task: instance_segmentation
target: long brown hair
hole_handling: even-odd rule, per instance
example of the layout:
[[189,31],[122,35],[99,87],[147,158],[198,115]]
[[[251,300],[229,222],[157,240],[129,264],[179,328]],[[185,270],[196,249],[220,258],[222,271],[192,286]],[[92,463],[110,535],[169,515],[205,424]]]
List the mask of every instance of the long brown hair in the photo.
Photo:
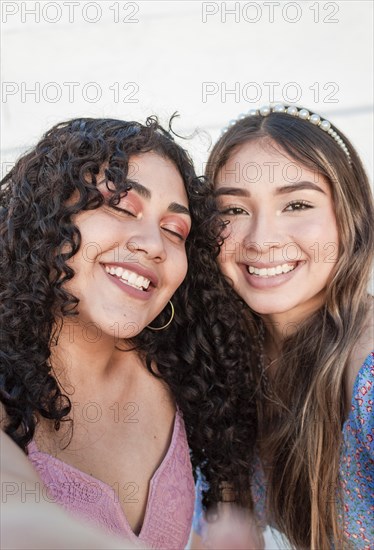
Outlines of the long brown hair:
[[[300,548],[329,548],[332,542],[339,548],[343,542],[342,513],[339,477],[340,444],[342,439],[342,425],[345,419],[345,403],[344,376],[349,359],[367,318],[369,300],[367,290],[372,264],[374,238],[373,227],[374,212],[370,186],[362,164],[352,145],[342,133],[338,132],[348,148],[351,161],[331,136],[309,122],[283,113],[272,113],[268,116],[249,116],[238,120],[215,144],[207,164],[207,177],[215,184],[218,172],[237,149],[246,142],[265,139],[277,143],[287,155],[305,167],[315,170],[327,179],[331,188],[339,236],[338,259],[327,286],[325,303],[313,316],[298,326],[297,331],[284,339],[281,353],[272,382],[272,390],[276,395],[271,404],[263,399],[257,399],[260,441],[258,447],[266,465],[268,509],[272,519],[293,544]],[[252,327],[256,326],[258,335],[266,328],[261,318],[248,308],[247,314]]]

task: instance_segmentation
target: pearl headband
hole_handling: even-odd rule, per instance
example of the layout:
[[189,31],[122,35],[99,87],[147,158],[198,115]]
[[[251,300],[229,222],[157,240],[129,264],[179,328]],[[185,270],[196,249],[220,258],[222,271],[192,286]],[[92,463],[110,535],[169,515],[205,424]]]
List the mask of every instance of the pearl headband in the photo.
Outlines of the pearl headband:
[[303,108],[299,109],[295,106],[291,106],[287,107],[282,104],[278,104],[274,106],[264,106],[259,109],[251,109],[246,113],[240,114],[237,118],[230,121],[227,127],[223,128],[221,135],[227,132],[231,127],[235,125],[237,121],[253,116],[259,115],[265,117],[273,113],[281,113],[290,115],[308,121],[312,124],[319,127],[330,135],[344,152],[347,157],[349,163],[351,164],[351,157],[347,146],[343,140],[335,130],[331,127],[331,123],[326,120],[322,120],[318,114],[312,114],[307,110]]

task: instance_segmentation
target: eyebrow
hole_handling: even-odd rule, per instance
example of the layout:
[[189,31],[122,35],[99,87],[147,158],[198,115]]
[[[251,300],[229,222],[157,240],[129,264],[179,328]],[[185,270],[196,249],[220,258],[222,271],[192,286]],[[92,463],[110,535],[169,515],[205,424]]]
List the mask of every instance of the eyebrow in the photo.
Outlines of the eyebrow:
[[247,189],[234,187],[220,187],[214,191],[214,197],[218,197],[222,195],[238,196],[251,197],[250,193]]
[[[296,184],[278,187],[274,190],[276,195],[280,195],[302,190],[314,190],[326,194],[325,191],[315,184],[307,181],[303,181]],[[214,191],[215,198],[224,195],[237,196],[246,197],[250,197],[251,195],[250,191],[244,188],[234,187],[221,187]]]
[[275,193],[276,194],[284,194],[296,191],[305,190],[313,190],[326,194],[324,190],[314,183],[307,181],[303,181],[296,184],[294,184],[280,187],[276,188]]
[[133,190],[142,197],[149,200],[151,197],[151,191],[146,187],[139,183],[135,181],[130,181],[131,189],[129,190]]
[[184,214],[190,216],[191,216],[191,214],[188,208],[183,205],[180,204],[175,202],[173,202],[169,205],[168,210],[169,211],[173,213],[182,214]]
[[[148,200],[151,199],[152,194],[150,190],[146,187],[138,182],[132,181],[130,185],[131,185],[130,191],[133,190],[142,197]],[[191,216],[189,209],[185,206],[175,202],[171,202],[167,210],[173,213],[182,214],[186,215]]]

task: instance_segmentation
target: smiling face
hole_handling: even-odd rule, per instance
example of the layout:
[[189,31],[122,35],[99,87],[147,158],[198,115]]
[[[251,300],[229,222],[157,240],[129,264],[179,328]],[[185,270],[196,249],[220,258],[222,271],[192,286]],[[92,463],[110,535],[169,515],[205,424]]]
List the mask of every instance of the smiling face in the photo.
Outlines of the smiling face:
[[[132,188],[115,208],[106,204],[94,210],[79,212],[74,221],[81,233],[82,241],[79,251],[69,262],[75,273],[74,278],[64,286],[80,300],[78,307],[80,322],[87,325],[94,323],[104,334],[126,338],[135,336],[161,312],[185,277],[187,270],[185,243],[191,225],[186,191],[180,173],[171,161],[151,152],[131,157],[129,165],[129,177],[135,182]],[[103,180],[98,187],[108,201],[111,196]]]
[[236,149],[217,175],[215,188],[223,218],[228,221],[227,237],[222,247],[219,260],[223,273],[230,278],[236,291],[252,310],[282,324],[285,320],[292,323],[301,321],[321,306],[324,300],[324,290],[338,257],[338,234],[331,193],[328,183],[320,174],[298,164],[286,155],[276,143],[263,140],[248,142]]

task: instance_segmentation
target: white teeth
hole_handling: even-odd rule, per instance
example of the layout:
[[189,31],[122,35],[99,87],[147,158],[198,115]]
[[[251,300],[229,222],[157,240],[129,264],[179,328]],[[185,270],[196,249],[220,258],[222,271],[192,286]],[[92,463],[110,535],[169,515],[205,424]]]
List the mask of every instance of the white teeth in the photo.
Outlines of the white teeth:
[[150,284],[150,280],[142,276],[141,276],[134,272],[129,271],[120,267],[111,267],[105,266],[106,272],[119,278],[123,283],[138,289],[144,288],[143,289],[147,290]]
[[132,272],[129,277],[128,279],[128,283],[133,284],[134,284],[138,277],[137,274]]
[[248,266],[248,271],[250,274],[254,274],[260,277],[272,277],[283,273],[287,273],[295,269],[296,265],[284,264],[275,267],[269,268],[257,268],[253,266]]
[[129,280],[128,279],[130,275],[130,272],[129,271],[125,269],[123,272],[121,277],[125,280]]

